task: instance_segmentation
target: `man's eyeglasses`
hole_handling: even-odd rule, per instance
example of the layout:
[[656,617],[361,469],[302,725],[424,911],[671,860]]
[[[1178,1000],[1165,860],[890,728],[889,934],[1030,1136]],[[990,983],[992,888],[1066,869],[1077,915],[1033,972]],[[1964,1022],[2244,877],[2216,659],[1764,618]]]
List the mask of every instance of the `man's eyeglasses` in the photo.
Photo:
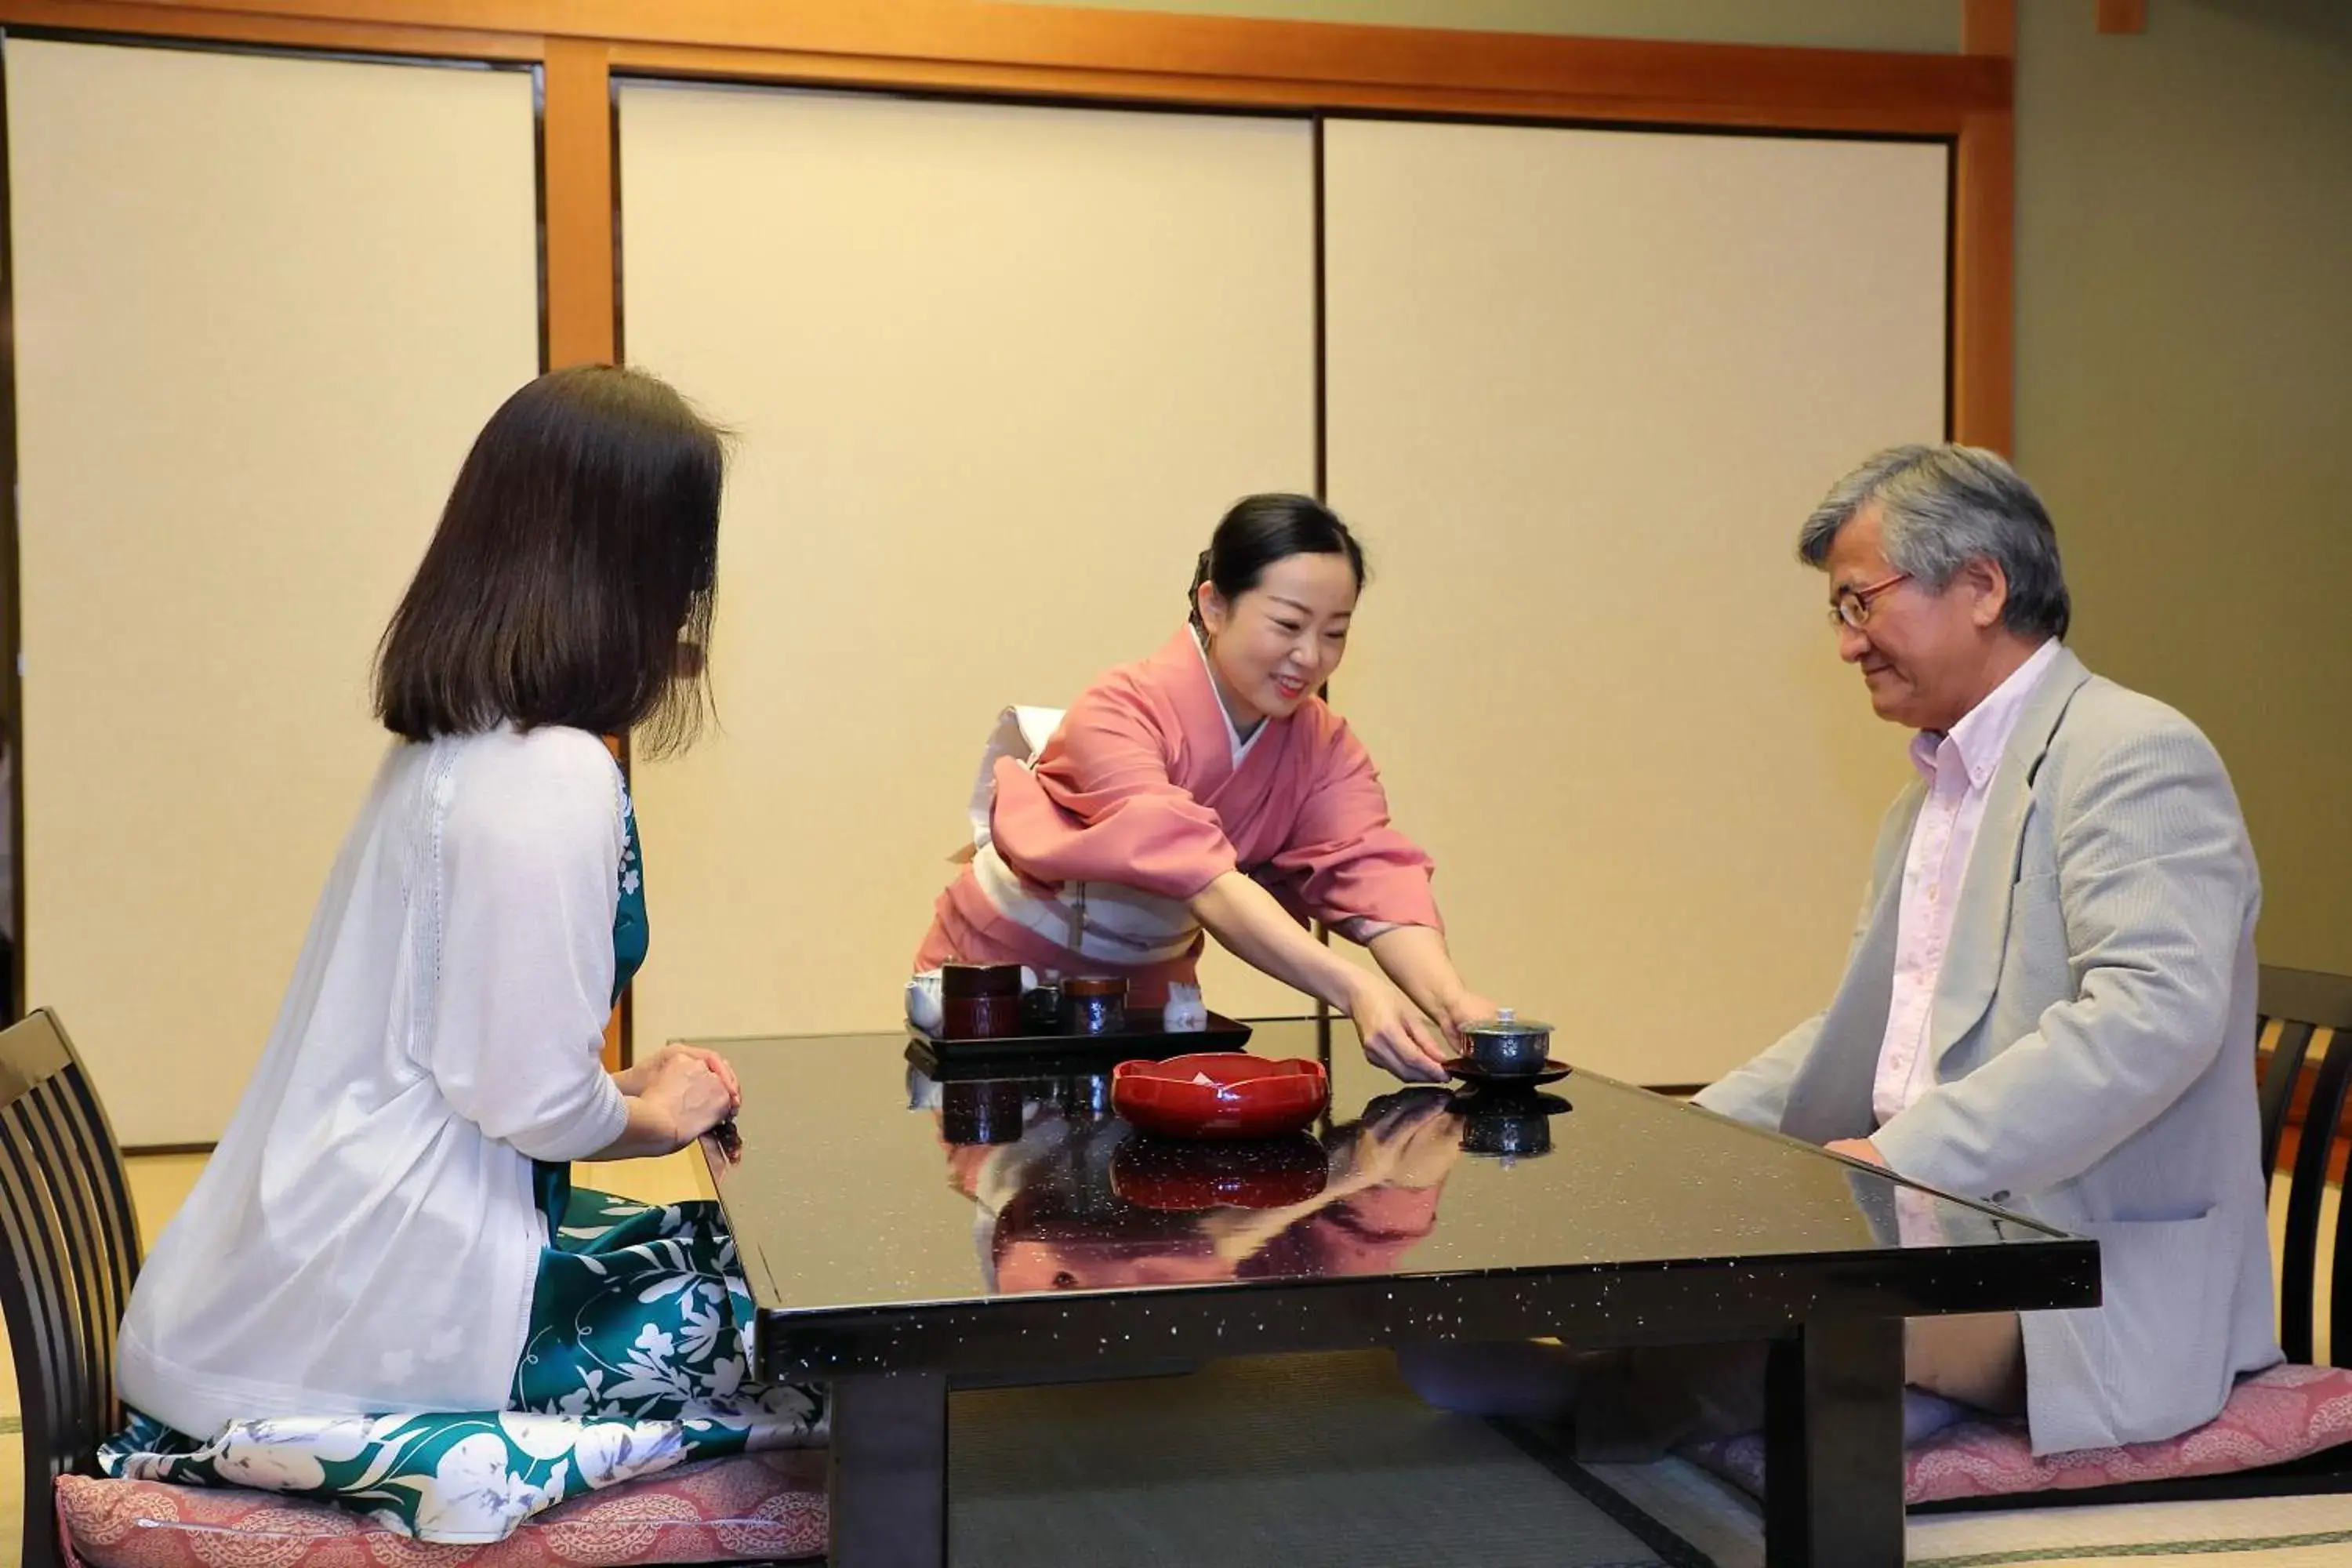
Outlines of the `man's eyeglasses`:
[[1857,629],[1864,627],[1869,621],[1876,598],[1911,577],[1909,573],[1898,573],[1876,583],[1858,587],[1850,586],[1837,595],[1828,614],[1832,626],[1842,625]]

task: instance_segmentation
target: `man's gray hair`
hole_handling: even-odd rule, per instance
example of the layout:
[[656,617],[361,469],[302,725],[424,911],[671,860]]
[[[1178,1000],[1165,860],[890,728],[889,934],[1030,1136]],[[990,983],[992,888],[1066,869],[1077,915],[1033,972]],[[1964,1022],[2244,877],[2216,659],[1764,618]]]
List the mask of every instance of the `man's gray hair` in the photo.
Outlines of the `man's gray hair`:
[[1808,565],[1822,568],[1838,532],[1865,508],[1877,508],[1885,555],[1892,566],[1935,592],[1942,591],[1969,562],[1983,558],[1999,565],[2008,580],[2003,624],[2022,636],[2063,637],[2072,613],[2053,523],[2037,493],[1999,456],[1986,449],[1947,444],[1896,446],[1875,454],[1834,485],[1800,532],[1799,555]]

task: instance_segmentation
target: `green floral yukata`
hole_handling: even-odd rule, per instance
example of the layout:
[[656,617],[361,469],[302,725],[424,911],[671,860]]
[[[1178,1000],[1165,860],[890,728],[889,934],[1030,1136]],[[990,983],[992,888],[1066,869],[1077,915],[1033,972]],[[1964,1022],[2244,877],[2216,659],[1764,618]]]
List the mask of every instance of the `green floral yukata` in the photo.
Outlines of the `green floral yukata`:
[[[204,1442],[133,1412],[128,1428],[100,1447],[100,1465],[110,1476],[186,1484],[260,1488],[337,1501],[420,1540],[473,1543],[500,1541],[530,1514],[581,1494],[686,1462],[756,1449],[823,1445],[828,1434],[824,1389],[755,1383],[749,1375],[753,1310],[730,1237],[714,1203],[650,1205],[571,1186],[568,1164],[537,1163],[533,1186],[551,1237],[537,1269],[527,1342],[504,1411],[340,1417],[283,1417],[236,1422]],[[616,998],[645,959],[648,939],[636,823],[624,789],[625,843],[614,931]]]

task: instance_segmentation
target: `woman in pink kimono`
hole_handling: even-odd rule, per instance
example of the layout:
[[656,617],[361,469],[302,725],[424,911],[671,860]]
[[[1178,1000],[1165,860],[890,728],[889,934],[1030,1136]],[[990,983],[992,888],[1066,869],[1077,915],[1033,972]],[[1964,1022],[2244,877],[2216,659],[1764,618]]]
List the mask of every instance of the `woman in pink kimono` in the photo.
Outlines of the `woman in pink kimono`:
[[[1103,675],[1064,714],[1011,710],[983,763],[974,804],[971,860],[936,902],[934,924],[914,960],[919,974],[951,961],[1022,963],[1042,973],[1127,975],[1133,1006],[1161,1006],[1171,984],[1192,984],[1205,931],[1250,964],[1351,1016],[1370,1060],[1404,1079],[1439,1080],[1464,1024],[1494,1015],[1493,1006],[1465,985],[1446,950],[1426,854],[1390,825],[1385,795],[1366,749],[1316,692],[1339,665],[1365,574],[1361,548],[1337,515],[1309,498],[1277,494],[1245,498],[1223,519],[1195,574],[1190,623],[1151,657]],[[1310,917],[1370,950],[1379,972],[1345,961],[1303,929]]]

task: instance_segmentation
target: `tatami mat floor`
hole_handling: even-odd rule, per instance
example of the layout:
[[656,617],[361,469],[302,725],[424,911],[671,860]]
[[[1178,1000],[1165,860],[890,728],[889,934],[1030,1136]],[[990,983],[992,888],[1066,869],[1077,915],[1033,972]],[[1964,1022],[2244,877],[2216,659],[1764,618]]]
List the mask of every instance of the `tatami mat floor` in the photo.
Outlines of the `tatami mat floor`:
[[[575,1167],[579,1184],[655,1202],[671,1202],[709,1195],[709,1178],[698,1153],[690,1151],[666,1159]],[[154,1237],[189,1193],[204,1163],[201,1155],[143,1156],[130,1161],[130,1177],[143,1237]],[[20,1552],[15,1522],[22,1518],[22,1479],[18,1403],[11,1363],[0,1356],[0,1520],[6,1533],[0,1541],[0,1568],[18,1568]],[[2329,1189],[2321,1226],[2322,1246],[2317,1272],[2322,1280],[2330,1277],[2339,1192]],[[2113,1568],[2112,1550],[2095,1558],[2035,1559],[2033,1568]],[[2285,1223],[2283,1183],[2273,1205],[2272,1223],[2275,1238]],[[2326,1551],[2347,1555],[2314,1558],[2313,1563],[2352,1561],[2352,1547],[2332,1542]],[[2318,1360],[2327,1357],[2326,1323],[2322,1321]],[[2169,1504],[2157,1507],[2175,1510],[2205,1505]]]

